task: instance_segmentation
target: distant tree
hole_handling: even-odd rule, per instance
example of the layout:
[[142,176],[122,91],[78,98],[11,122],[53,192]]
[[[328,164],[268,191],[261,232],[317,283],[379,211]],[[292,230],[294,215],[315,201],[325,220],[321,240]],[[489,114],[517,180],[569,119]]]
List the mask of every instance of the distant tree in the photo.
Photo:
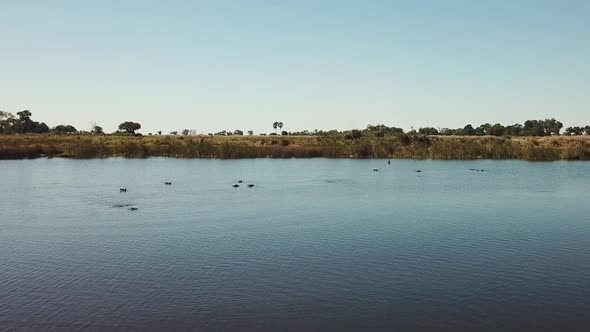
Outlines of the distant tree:
[[188,129],[183,129],[182,131],[182,135],[186,136],[189,135],[190,130]]
[[477,136],[481,136],[488,135],[488,131],[490,127],[492,126],[488,123],[480,125],[477,129],[476,127],[475,131]]
[[547,119],[543,121],[543,125],[545,132],[546,135],[558,135],[560,134],[560,130],[563,128],[563,124],[559,121],[555,120],[557,119],[551,118],[553,119]]
[[70,125],[57,125],[59,126],[55,126],[51,131],[52,133],[59,134],[72,134],[77,132],[77,130],[74,126]]
[[171,135],[175,136],[178,135],[178,131],[171,131],[170,134]]
[[11,113],[3,111],[0,111],[0,121],[2,121],[9,118],[14,118],[14,114],[13,116]]
[[283,122],[278,122],[277,125],[280,130],[282,130],[283,126]]
[[45,123],[33,121],[31,118],[32,114],[29,110],[25,110],[17,113],[17,117],[10,113],[0,111],[0,133],[47,133],[49,130],[48,126]]
[[500,124],[498,123],[497,123],[487,129],[486,132],[487,135],[498,136],[502,136],[506,134],[506,128]]
[[281,135],[286,136],[290,135],[289,134],[287,131],[283,131],[282,130]]
[[17,116],[18,116],[20,120],[31,119],[29,118],[33,115],[32,114],[29,110],[24,110],[20,112],[17,112]]
[[243,135],[243,131],[241,130],[236,130],[232,133],[235,135]]
[[22,111],[17,113],[18,118],[15,120],[14,125],[15,132],[20,133],[32,133],[35,125],[33,121],[31,119],[32,113],[28,110],[24,110]]
[[14,115],[8,112],[0,111],[0,133],[13,133],[16,119],[15,119]]
[[[389,127],[382,124],[378,125],[368,125],[366,129],[365,130],[366,133],[371,134],[377,137],[384,137],[387,135],[396,135],[403,134],[403,129],[395,127]],[[320,134],[319,131],[318,134]]]
[[462,135],[471,136],[473,136],[477,134],[476,130],[475,130],[471,124],[467,124],[462,130]]
[[590,135],[590,125],[588,125],[584,127],[584,130],[586,135]]
[[524,124],[522,132],[523,135],[528,136],[545,136],[547,135],[545,127],[545,125],[543,121],[533,120],[527,120]]
[[352,130],[344,136],[347,139],[355,140],[356,139],[360,139],[363,135],[362,131],[357,129],[354,129]]
[[96,135],[104,135],[104,131],[102,127],[98,125],[94,124],[96,125],[93,125],[91,130],[91,134]]
[[[444,135],[446,136],[453,135],[454,130],[453,130],[449,128],[441,128],[439,131],[440,135]],[[461,134],[463,135],[463,130],[461,130]]]
[[439,135],[439,131],[435,128],[431,127],[427,127],[425,128],[420,128],[418,131],[419,134],[426,135]]
[[41,134],[46,133],[48,133],[50,130],[48,126],[44,122],[38,123],[40,122],[34,122],[33,133]]
[[583,135],[586,129],[578,126],[575,127],[570,127],[566,128],[565,133],[567,135]]
[[275,134],[278,127],[279,122],[274,122],[273,125],[273,129],[275,130]]
[[139,123],[128,121],[121,123],[118,128],[128,133],[135,134],[135,131],[141,129],[141,125]]
[[160,130],[158,130],[157,133],[158,135],[162,135],[162,131]]
[[522,133],[523,126],[520,124],[516,124],[512,125],[506,126],[506,133],[507,135],[520,136]]
[[251,137],[254,133],[252,130],[249,130],[248,133]]

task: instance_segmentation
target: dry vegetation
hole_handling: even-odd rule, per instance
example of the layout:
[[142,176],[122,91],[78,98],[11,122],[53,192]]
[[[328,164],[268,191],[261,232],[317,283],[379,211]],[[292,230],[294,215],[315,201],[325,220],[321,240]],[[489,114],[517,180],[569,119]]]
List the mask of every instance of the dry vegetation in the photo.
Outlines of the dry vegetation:
[[536,161],[562,160],[590,160],[590,136],[513,137],[471,136],[431,136],[402,134],[383,137],[368,136],[357,139],[347,139],[339,135],[283,137],[277,136],[151,136],[136,137],[130,136],[23,134],[25,135],[0,135],[0,159],[18,159],[48,157],[87,158],[123,157],[132,158],[163,157],[192,158],[222,158],[226,159],[245,158],[299,158],[318,157],[341,158],[400,158],[423,159],[517,159]]

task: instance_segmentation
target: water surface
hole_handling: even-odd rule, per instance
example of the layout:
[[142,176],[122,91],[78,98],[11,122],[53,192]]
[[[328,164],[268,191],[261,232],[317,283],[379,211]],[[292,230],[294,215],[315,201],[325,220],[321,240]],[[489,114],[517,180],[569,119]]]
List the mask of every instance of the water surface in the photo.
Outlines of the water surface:
[[[0,162],[0,329],[49,330],[129,330],[276,331],[509,330],[587,330],[590,326],[590,163],[576,162],[531,163],[519,161],[425,161],[393,160],[389,166],[385,160],[242,160],[122,159],[88,160],[41,159]],[[240,188],[231,187],[239,180],[245,180]]]

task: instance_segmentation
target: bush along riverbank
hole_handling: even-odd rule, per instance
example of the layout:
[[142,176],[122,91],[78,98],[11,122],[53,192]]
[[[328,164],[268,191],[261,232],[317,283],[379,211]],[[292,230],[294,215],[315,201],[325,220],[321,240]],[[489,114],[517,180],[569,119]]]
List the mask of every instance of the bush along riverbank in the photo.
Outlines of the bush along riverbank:
[[305,136],[154,136],[76,135],[26,134],[28,135],[0,135],[0,159],[22,159],[46,157],[50,158],[57,157],[82,159],[115,157],[138,158],[158,157],[235,159],[242,158],[307,158],[316,157],[339,158],[389,158],[465,160],[476,159],[517,159],[535,161],[568,160],[590,160],[590,136],[513,137],[475,136],[434,136],[401,134],[382,137],[363,137],[356,139],[347,138],[341,135]]

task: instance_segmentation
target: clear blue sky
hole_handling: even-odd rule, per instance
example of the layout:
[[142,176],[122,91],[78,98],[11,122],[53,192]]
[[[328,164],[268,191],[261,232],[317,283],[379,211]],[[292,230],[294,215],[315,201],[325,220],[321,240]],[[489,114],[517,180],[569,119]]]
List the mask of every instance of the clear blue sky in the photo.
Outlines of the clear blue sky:
[[406,128],[423,126],[452,127],[488,122],[509,124],[555,116],[567,125],[590,124],[590,1],[499,0],[381,1],[145,1],[60,1],[0,0],[0,110],[15,112],[25,109],[32,109],[34,119],[53,125],[70,124],[85,130],[93,120],[111,132],[121,122],[128,120],[141,122],[143,133],[188,128],[203,132],[236,129],[270,132],[274,121],[284,121],[286,130],[359,128],[378,123]]

